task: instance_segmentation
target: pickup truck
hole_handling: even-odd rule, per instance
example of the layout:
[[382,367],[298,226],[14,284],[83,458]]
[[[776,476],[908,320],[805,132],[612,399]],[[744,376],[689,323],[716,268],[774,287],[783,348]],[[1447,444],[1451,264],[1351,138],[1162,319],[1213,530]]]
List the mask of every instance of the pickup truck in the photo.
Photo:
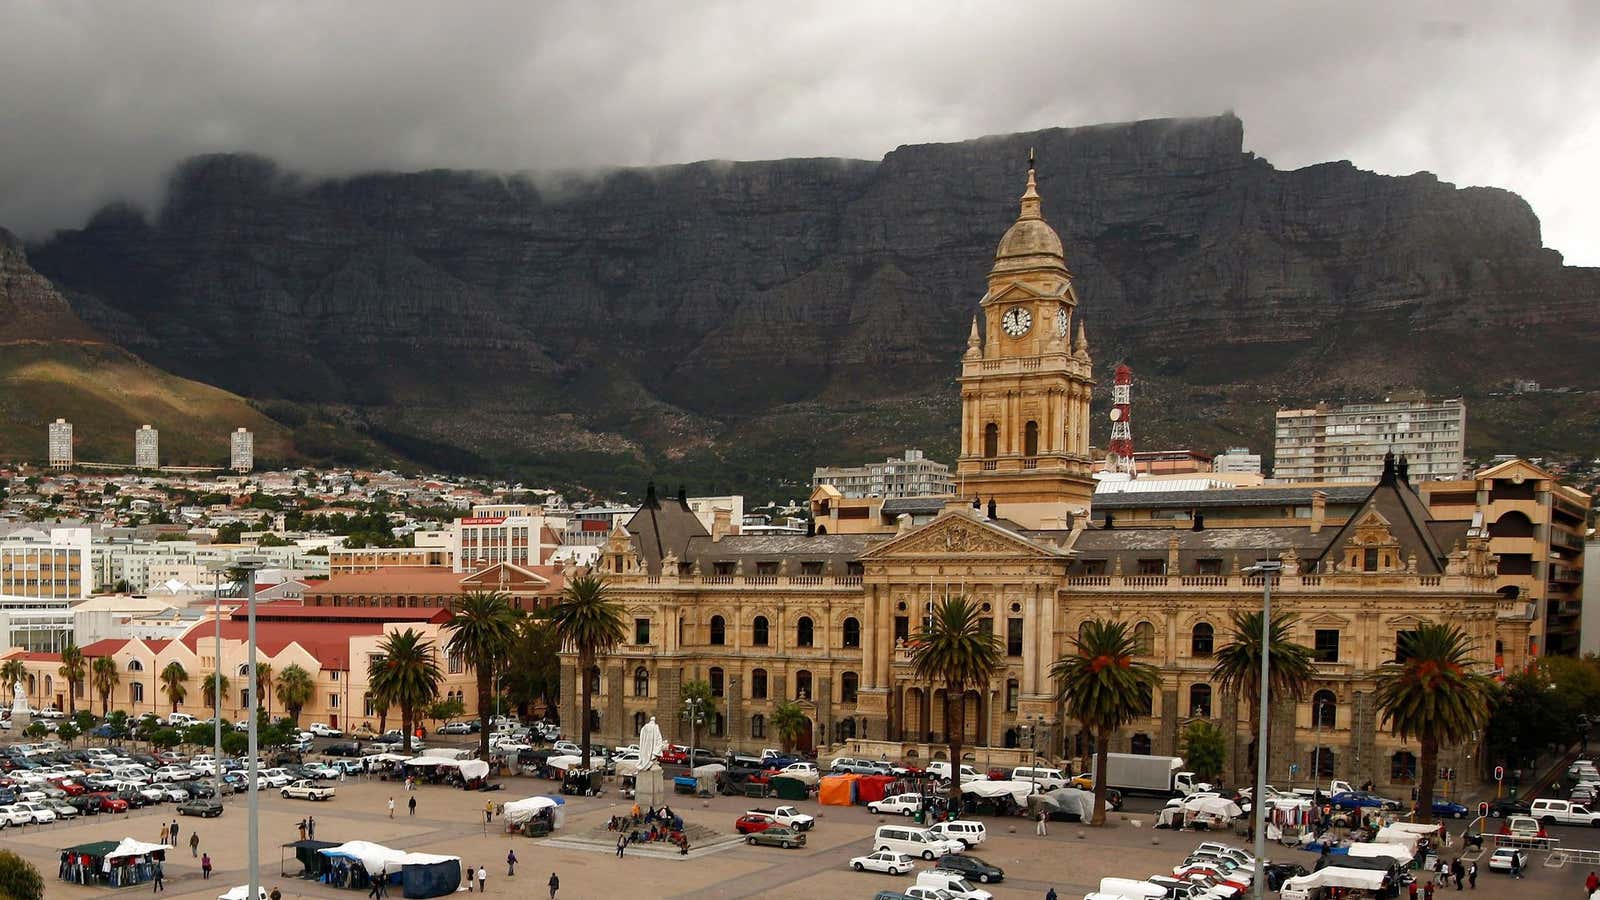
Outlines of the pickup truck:
[[329,800],[335,795],[335,788],[321,785],[309,780],[298,780],[283,787],[280,792],[283,798],[293,798],[313,800]]
[[792,828],[797,831],[806,831],[812,829],[815,824],[815,819],[812,815],[802,813],[792,806],[779,806],[773,809],[755,808],[747,811],[747,815],[753,816],[758,815],[766,816],[774,820],[778,824]]

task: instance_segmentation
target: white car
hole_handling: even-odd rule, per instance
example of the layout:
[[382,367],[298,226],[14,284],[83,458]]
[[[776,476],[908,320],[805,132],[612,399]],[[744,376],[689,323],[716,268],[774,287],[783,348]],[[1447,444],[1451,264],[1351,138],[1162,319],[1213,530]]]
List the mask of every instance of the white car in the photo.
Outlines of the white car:
[[303,766],[303,771],[316,779],[338,779],[340,770],[326,763],[315,762]]
[[[903,891],[904,896],[917,900],[955,900],[955,895],[937,888],[921,885],[913,885]],[[1124,900],[1119,897],[1115,900]]]
[[855,857],[850,860],[850,867],[856,871],[873,871],[896,875],[910,873],[915,867],[914,860],[909,855],[888,851],[880,851],[864,856]]
[[34,823],[39,824],[46,824],[56,822],[57,816],[53,809],[45,803],[39,802],[25,802],[15,804],[14,808],[28,812],[31,816]]
[[921,810],[922,806],[921,796],[916,794],[900,794],[887,797],[881,800],[871,802],[867,805],[870,813],[877,814],[897,814],[908,817]]
[[152,781],[163,782],[172,782],[192,780],[195,773],[189,768],[169,765],[157,769],[152,777]]
[[1516,865],[1519,870],[1526,870],[1528,859],[1526,851],[1517,848],[1501,847],[1495,849],[1487,864],[1490,871],[1511,872],[1514,858],[1516,861]]
[[166,789],[160,786],[154,785],[144,785],[133,789],[149,803],[158,803],[166,799]]
[[170,785],[155,785],[163,793],[163,801],[180,803],[188,801],[191,797],[189,793],[186,789]]
[[341,738],[345,733],[341,730],[323,723],[313,723],[309,725],[309,732],[315,736],[329,738]]
[[65,713],[59,709],[50,709],[38,710],[33,713],[34,718],[51,719],[61,719],[65,718]]
[[581,755],[581,749],[577,744],[570,741],[560,740],[554,743],[553,747],[553,751],[559,754],[568,755]]
[[259,787],[283,788],[295,780],[282,768],[270,768],[258,770]]
[[336,789],[330,786],[323,786],[309,780],[300,780],[282,787],[281,796],[286,799],[293,798],[312,800],[329,800],[335,795]]
[[15,826],[25,826],[33,823],[33,816],[28,810],[13,806],[0,806],[0,828]]

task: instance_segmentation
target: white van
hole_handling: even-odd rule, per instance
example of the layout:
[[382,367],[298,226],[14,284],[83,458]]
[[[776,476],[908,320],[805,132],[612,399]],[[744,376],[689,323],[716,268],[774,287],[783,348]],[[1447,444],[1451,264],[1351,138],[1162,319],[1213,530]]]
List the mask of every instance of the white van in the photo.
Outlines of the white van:
[[1168,892],[1160,886],[1147,881],[1116,877],[1106,877],[1101,879],[1099,886],[1099,894],[1122,897],[1128,900],[1159,900],[1168,896]]
[[1041,790],[1047,791],[1063,787],[1067,784],[1067,777],[1059,769],[1035,767],[1020,767],[1013,770],[1010,780],[1034,783],[1038,784]]
[[935,837],[925,829],[902,825],[882,825],[875,830],[873,846],[874,850],[890,850],[931,861],[947,854],[959,853],[964,849],[962,844],[958,841]]
[[935,888],[947,892],[950,896],[964,900],[992,900],[993,894],[972,885],[960,874],[941,870],[921,871],[917,877],[916,885]]
[[969,820],[953,820],[934,823],[926,829],[935,837],[957,840],[967,849],[983,843],[986,838],[986,829],[983,823]]
[[1600,827],[1600,812],[1594,812],[1584,805],[1564,800],[1548,799],[1535,799],[1531,805],[1530,815],[1544,824],[1584,825]]
[[[929,764],[927,768],[928,773],[942,779],[951,780],[951,768],[949,763],[945,761],[936,761]],[[971,765],[961,764],[960,769],[961,781],[964,783],[970,781],[982,779],[986,776],[980,775]]]
[[194,716],[184,713],[179,712],[169,713],[166,719],[168,725],[175,727],[185,727],[197,724],[198,720]]

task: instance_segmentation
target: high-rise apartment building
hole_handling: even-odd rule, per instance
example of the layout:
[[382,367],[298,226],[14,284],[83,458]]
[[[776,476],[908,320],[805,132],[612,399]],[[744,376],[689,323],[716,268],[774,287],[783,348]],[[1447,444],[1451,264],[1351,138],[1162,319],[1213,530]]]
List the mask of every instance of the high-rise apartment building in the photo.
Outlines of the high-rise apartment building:
[[63,418],[59,418],[48,426],[48,461],[51,468],[63,469],[70,468],[73,464],[73,425]]
[[451,562],[455,572],[472,572],[503,562],[525,566],[545,564],[561,543],[561,533],[567,525],[565,518],[547,516],[543,507],[519,504],[488,504],[473,506],[471,515],[456,520],[451,527]]
[[253,433],[243,427],[239,427],[231,436],[230,447],[230,468],[239,473],[247,473],[253,470]]
[[1370,482],[1379,479],[1387,452],[1407,460],[1413,481],[1461,479],[1464,465],[1466,411],[1461,398],[1439,401],[1424,400],[1340,405],[1318,404],[1315,408],[1280,410],[1276,415],[1273,479],[1279,482]]
[[139,468],[153,469],[159,467],[159,432],[150,425],[146,424],[136,431],[134,437],[135,465]]
[[846,498],[880,497],[886,499],[953,494],[954,484],[948,465],[927,459],[921,450],[908,448],[900,459],[893,458],[856,467],[817,467],[814,471],[812,489],[824,484],[831,485]]
[[52,528],[46,533],[29,527],[0,539],[0,596],[41,600],[78,600],[88,597],[92,589],[91,532],[86,528]]

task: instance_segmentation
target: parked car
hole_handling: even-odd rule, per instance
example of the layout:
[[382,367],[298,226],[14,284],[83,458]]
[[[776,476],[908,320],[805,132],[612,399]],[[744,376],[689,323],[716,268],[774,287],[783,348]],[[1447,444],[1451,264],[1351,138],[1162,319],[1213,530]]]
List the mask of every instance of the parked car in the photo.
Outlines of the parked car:
[[1465,818],[1468,814],[1468,808],[1462,804],[1442,799],[1435,798],[1432,804],[1433,814],[1437,817]]
[[1490,871],[1511,872],[1514,863],[1519,871],[1527,869],[1528,857],[1527,852],[1521,848],[1500,847],[1495,849],[1489,860],[1487,865]]
[[0,806],[0,828],[11,827],[23,827],[34,823],[33,815],[27,810],[15,805]]
[[123,813],[129,811],[130,803],[126,798],[109,793],[91,794],[90,796],[98,799],[100,812]]
[[361,755],[361,743],[354,741],[332,743],[322,751],[326,756],[357,757]]
[[1600,811],[1592,811],[1582,804],[1564,800],[1548,799],[1541,798],[1533,801],[1531,805],[1531,815],[1547,826],[1551,824],[1578,825],[1600,827]]
[[928,831],[936,837],[959,841],[966,849],[979,845],[987,838],[986,829],[983,823],[969,820],[950,820],[934,823],[928,827]]
[[735,823],[735,828],[738,833],[744,835],[761,832],[778,826],[777,822],[772,816],[758,813],[746,813],[738,818]]
[[922,809],[922,799],[920,795],[914,794],[898,794],[868,803],[868,811],[874,814],[898,814],[909,817]]
[[951,854],[940,858],[936,865],[937,869],[958,873],[969,880],[987,883],[1003,881],[1005,871],[1000,867],[991,864],[978,857],[964,854]]
[[1500,828],[1500,834],[1519,839],[1528,840],[1542,838],[1547,836],[1543,825],[1540,820],[1531,816],[1514,815],[1507,818]]
[[343,731],[337,728],[323,723],[318,722],[309,724],[308,729],[311,734],[317,737],[332,738],[339,738],[343,737]]
[[1349,791],[1335,794],[1329,799],[1331,805],[1338,808],[1348,810],[1367,808],[1383,808],[1398,809],[1400,805],[1398,801],[1388,799],[1369,792],[1359,791]]
[[1488,814],[1490,818],[1503,818],[1516,815],[1527,815],[1530,811],[1529,804],[1511,799],[1497,799],[1489,803]]
[[312,800],[327,800],[332,798],[337,790],[333,787],[321,785],[309,780],[299,780],[283,786],[280,792],[282,797],[286,799],[292,798]]
[[746,842],[751,845],[761,845],[778,846],[784,849],[804,846],[806,842],[806,835],[784,826],[773,825],[767,829],[750,833],[746,836]]
[[178,814],[207,818],[220,816],[223,810],[221,802],[214,799],[196,799],[177,806]]
[[915,860],[906,854],[889,851],[879,851],[867,855],[852,858],[849,862],[850,867],[858,872],[871,871],[896,875],[907,874],[915,869]]

